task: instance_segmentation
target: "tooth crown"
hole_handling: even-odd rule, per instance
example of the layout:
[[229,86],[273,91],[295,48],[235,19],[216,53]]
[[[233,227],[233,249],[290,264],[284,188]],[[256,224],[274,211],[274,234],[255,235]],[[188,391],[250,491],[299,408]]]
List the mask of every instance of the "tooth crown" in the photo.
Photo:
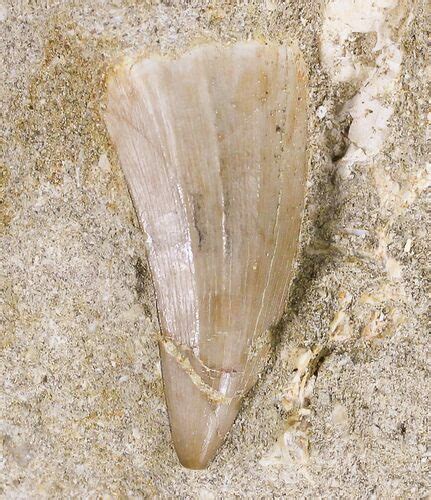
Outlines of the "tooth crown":
[[147,251],[155,285],[161,332],[160,350],[165,389],[174,444],[181,462],[191,468],[204,468],[214,456],[235,418],[242,398],[256,379],[269,347],[268,329],[281,317],[291,280],[292,266],[297,248],[305,192],[306,172],[306,80],[303,62],[297,50],[290,46],[245,42],[226,47],[215,44],[199,46],[176,60],[140,59],[117,68],[109,80],[105,121],[118,153],[141,224],[147,236]]

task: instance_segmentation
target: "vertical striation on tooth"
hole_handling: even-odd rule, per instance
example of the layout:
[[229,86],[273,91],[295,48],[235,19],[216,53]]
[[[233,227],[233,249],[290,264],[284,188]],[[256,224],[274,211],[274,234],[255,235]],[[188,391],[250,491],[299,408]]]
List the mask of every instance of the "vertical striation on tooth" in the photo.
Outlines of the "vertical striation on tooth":
[[256,380],[269,348],[269,329],[282,315],[290,283],[301,223],[306,181],[306,80],[304,64],[298,51],[292,46],[244,42],[228,46],[214,44],[202,45],[176,59],[156,58],[129,60],[114,69],[108,81],[105,120],[117,152],[142,226],[147,236],[148,257],[154,279],[161,332],[160,351],[165,390],[173,441],[181,463],[189,468],[204,468],[211,461],[235,419],[242,399]]

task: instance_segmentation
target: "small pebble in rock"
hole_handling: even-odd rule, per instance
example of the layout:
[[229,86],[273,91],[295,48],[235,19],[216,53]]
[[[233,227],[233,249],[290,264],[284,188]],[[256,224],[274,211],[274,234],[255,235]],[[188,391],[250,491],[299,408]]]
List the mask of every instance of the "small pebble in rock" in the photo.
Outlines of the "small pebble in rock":
[[0,4],[0,22],[4,22],[8,17],[8,11],[6,6],[2,4]]
[[317,108],[316,113],[319,119],[323,119],[326,115],[327,114],[327,110],[325,106],[319,106],[319,108]]

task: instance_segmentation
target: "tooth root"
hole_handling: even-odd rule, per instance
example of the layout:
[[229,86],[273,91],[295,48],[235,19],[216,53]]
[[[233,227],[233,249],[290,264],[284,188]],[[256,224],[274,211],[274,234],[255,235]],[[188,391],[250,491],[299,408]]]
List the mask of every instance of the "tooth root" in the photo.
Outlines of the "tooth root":
[[169,416],[172,438],[175,450],[182,465],[191,469],[204,469],[211,462],[226,436],[236,417],[240,407],[240,398],[228,398],[223,402],[216,402],[198,384],[183,367],[176,357],[166,351],[161,343],[160,352],[165,392]]

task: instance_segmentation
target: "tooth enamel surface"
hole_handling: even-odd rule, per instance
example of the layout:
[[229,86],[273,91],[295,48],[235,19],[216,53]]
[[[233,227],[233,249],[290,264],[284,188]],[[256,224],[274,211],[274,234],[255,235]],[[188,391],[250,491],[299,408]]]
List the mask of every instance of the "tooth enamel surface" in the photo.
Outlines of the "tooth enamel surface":
[[147,250],[156,292],[162,338],[160,345],[164,383],[174,444],[182,464],[192,468],[203,468],[211,461],[236,417],[242,398],[254,383],[265,360],[270,342],[268,330],[280,319],[288,293],[299,234],[306,183],[306,82],[304,66],[299,52],[291,46],[245,42],[227,46],[214,44],[202,45],[174,60],[157,58],[129,60],[114,69],[108,83],[105,121],[121,162],[141,225],[147,236]]

